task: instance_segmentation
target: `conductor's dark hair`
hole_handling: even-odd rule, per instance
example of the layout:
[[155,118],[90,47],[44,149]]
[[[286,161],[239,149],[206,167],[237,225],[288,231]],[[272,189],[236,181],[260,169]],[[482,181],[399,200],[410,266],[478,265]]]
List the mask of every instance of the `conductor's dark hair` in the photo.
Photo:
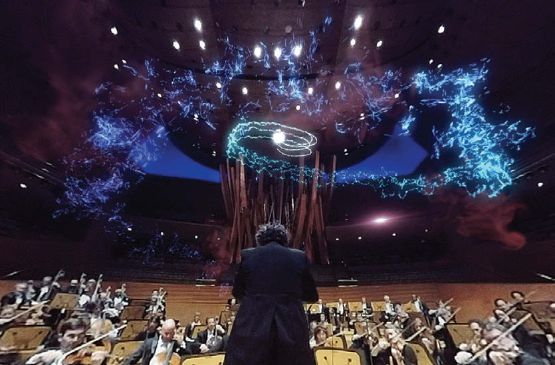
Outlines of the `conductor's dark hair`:
[[255,236],[256,242],[259,246],[265,245],[271,242],[275,242],[287,247],[288,241],[289,241],[287,229],[283,225],[279,223],[272,222],[260,226]]

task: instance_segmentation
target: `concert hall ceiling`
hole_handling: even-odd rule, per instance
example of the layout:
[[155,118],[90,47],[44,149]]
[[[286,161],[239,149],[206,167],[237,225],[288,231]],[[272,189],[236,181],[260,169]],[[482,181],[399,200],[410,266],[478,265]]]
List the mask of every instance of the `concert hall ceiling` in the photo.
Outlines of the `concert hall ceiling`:
[[[309,168],[317,149],[327,169],[337,157],[337,180],[325,234],[338,263],[365,264],[402,260],[460,263],[472,262],[507,273],[516,257],[522,257],[524,276],[538,272],[553,275],[547,266],[532,267],[539,257],[555,259],[553,248],[555,127],[552,110],[555,92],[555,3],[548,1],[533,3],[520,1],[308,0],[223,1],[155,0],[69,0],[56,2],[6,1],[0,5],[0,203],[0,237],[39,236],[51,232],[77,240],[85,236],[89,221],[108,228],[116,220],[128,235],[141,231],[143,241],[159,235],[164,225],[191,224],[174,230],[196,241],[195,224],[220,226],[226,223],[218,170],[228,155],[244,154],[247,167],[287,174],[290,162],[303,155]],[[274,149],[280,129],[299,139],[288,149]],[[263,129],[269,143],[261,147],[254,138],[241,146],[249,131]]]

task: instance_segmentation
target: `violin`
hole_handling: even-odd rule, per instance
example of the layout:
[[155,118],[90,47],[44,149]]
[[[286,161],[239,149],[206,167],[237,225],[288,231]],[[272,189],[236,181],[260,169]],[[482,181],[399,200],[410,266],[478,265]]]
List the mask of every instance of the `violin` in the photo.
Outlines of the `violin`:
[[59,359],[53,365],[100,365],[108,355],[109,349],[107,350],[105,346],[98,346],[94,344],[102,340],[111,335],[112,331],[116,333],[127,326],[126,323],[110,332],[99,336],[67,352]]

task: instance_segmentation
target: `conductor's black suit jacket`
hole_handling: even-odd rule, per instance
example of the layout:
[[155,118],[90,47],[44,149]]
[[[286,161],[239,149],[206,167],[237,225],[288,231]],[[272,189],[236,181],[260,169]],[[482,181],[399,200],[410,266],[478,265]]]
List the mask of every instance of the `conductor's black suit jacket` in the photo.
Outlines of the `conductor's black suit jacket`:
[[224,365],[261,365],[282,364],[303,365],[312,363],[313,359],[309,346],[308,326],[302,304],[303,301],[314,302],[318,300],[318,295],[313,277],[310,272],[308,259],[303,251],[288,248],[276,243],[270,243],[264,246],[242,250],[241,255],[241,263],[234,283],[233,294],[241,303],[230,337],[226,352]]

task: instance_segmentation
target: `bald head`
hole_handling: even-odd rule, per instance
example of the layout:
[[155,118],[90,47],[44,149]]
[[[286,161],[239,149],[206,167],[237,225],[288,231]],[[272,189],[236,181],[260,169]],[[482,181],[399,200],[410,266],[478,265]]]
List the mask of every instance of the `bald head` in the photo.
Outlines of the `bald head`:
[[162,339],[164,342],[168,342],[172,341],[175,335],[176,329],[176,324],[174,320],[172,319],[168,319],[164,321],[160,330],[160,335]]

